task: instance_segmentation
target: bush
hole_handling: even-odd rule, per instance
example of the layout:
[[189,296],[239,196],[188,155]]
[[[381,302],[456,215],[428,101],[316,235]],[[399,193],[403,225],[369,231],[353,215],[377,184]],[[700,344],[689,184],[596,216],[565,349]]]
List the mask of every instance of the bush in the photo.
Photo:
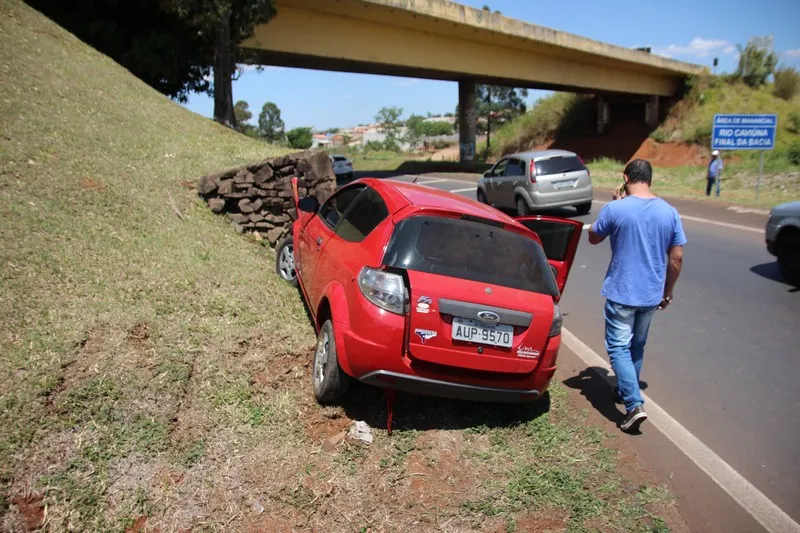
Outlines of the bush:
[[800,140],[796,140],[788,147],[787,152],[787,157],[790,162],[796,166],[800,166]]
[[800,91],[800,74],[796,69],[789,67],[777,69],[774,75],[774,79],[773,94],[778,97],[788,101],[792,100]]
[[774,73],[777,62],[777,55],[773,52],[760,49],[753,45],[749,45],[745,48],[739,47],[740,54],[739,63],[735,75],[741,79],[749,86],[755,88],[765,84],[770,75]]
[[800,133],[800,112],[792,112],[789,116],[789,123],[788,128],[790,132],[796,133]]
[[312,129],[309,127],[300,127],[290,130],[286,135],[287,139],[291,147],[297,149],[308,149],[312,144],[313,138]]

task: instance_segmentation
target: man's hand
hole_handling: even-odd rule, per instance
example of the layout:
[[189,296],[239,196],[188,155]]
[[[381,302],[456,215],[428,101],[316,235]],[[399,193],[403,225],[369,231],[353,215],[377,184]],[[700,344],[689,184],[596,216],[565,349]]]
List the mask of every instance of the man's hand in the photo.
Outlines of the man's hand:
[[665,296],[660,303],[657,308],[659,310],[664,310],[668,307],[672,300],[672,296],[671,295],[669,296]]
[[612,200],[618,200],[623,198],[627,195],[625,191],[625,185],[623,185],[614,191],[613,195]]

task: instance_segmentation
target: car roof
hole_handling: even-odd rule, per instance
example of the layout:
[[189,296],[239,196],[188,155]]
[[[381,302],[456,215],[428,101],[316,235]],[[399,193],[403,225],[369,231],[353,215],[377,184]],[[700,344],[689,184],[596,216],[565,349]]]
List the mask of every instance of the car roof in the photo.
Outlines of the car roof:
[[527,160],[532,160],[546,159],[551,157],[564,156],[577,156],[576,153],[569,151],[557,149],[551,149],[549,150],[537,150],[515,153],[504,156],[504,158],[509,157]]
[[514,223],[514,219],[489,206],[456,194],[422,185],[397,181],[372,178],[366,178],[358,181],[365,183],[374,188],[383,196],[388,205],[390,212],[395,212],[406,206],[444,210],[478,217],[506,224]]

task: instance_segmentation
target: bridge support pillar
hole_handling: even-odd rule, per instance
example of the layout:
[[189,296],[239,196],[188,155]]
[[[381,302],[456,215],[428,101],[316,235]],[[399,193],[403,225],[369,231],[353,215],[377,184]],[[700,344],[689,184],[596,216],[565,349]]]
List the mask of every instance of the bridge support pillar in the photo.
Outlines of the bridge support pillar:
[[605,99],[601,96],[596,96],[597,108],[597,134],[602,135],[605,130],[605,126],[608,125],[610,112],[609,111],[609,106]]
[[458,119],[460,150],[460,163],[475,163],[477,119],[475,85],[474,81],[459,81],[459,114]]
[[645,113],[645,122],[647,126],[654,127],[658,126],[659,120],[659,106],[660,102],[659,96],[651,96],[646,104]]

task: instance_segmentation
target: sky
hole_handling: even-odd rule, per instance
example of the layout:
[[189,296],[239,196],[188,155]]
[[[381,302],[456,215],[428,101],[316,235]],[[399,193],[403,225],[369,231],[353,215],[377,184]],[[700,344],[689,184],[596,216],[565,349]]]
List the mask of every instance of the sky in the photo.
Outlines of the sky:
[[[534,0],[461,0],[462,4],[480,8],[485,4],[509,17],[625,47],[651,46],[654,53],[711,67],[714,56],[720,59],[719,72],[734,71],[738,57],[736,44],[745,44],[750,37],[771,35],[774,39],[774,51],[779,54],[779,64],[800,68],[800,33],[796,30],[800,17],[800,0],[672,0],[668,2],[621,0],[561,0],[557,2]],[[234,100],[246,100],[254,116],[252,122],[256,124],[258,113],[265,102],[272,101],[279,107],[287,130],[295,127],[310,126],[318,130],[371,123],[381,106],[403,107],[404,115],[453,112],[458,100],[457,83],[371,75],[319,71],[269,66],[260,71],[246,70],[233,85]],[[213,115],[213,100],[204,94],[192,94],[185,107],[208,118]],[[543,91],[529,91],[529,103],[547,93]]]

